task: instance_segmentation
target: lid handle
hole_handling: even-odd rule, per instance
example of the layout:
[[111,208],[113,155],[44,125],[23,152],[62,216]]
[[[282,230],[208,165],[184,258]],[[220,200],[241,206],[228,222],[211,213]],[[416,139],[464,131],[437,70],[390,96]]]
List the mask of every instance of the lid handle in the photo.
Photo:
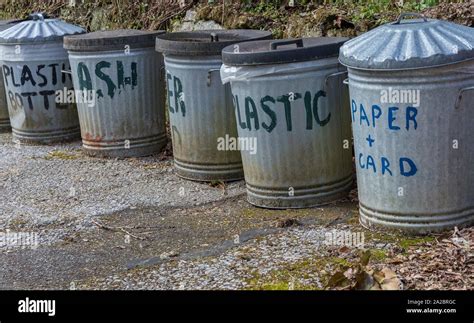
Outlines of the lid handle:
[[400,14],[397,20],[394,24],[400,24],[405,17],[409,17],[412,16],[416,17],[421,18],[426,22],[428,21],[426,17],[423,14],[411,12],[405,12]]
[[217,34],[213,32],[213,33],[210,34],[211,40],[211,42],[218,42],[219,40],[219,38]]
[[303,47],[303,40],[300,38],[296,38],[298,39],[282,40],[277,40],[270,42],[270,50],[275,50],[280,46],[292,44],[296,44],[297,47]]
[[42,12],[35,12],[37,13],[33,13],[28,16],[28,19],[31,20],[37,21],[38,20],[43,21],[46,17],[47,19],[47,15]]

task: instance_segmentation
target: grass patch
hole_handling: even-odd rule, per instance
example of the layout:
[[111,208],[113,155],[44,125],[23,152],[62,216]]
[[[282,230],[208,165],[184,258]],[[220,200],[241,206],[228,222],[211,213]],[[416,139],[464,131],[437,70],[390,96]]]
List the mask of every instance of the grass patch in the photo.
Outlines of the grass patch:
[[386,251],[385,250],[377,249],[370,249],[371,255],[371,260],[376,260],[377,262],[381,262],[385,260],[388,256]]
[[73,160],[78,158],[79,156],[75,154],[68,152],[69,151],[54,150],[54,151],[47,152],[49,153],[44,157],[44,159],[49,160],[55,159],[66,160]]
[[425,237],[420,237],[412,238],[414,237],[406,238],[401,238],[398,243],[400,247],[406,250],[413,246],[419,245],[425,243],[430,243],[436,240],[435,239],[435,238],[431,236],[423,236]]

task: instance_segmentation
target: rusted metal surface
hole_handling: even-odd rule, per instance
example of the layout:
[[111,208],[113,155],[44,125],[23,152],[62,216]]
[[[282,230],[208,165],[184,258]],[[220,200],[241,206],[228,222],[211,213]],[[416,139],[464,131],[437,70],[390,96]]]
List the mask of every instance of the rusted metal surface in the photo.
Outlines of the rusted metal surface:
[[[255,138],[258,152],[242,151],[242,155],[249,202],[258,206],[270,208],[298,208],[314,206],[330,202],[347,195],[353,184],[350,120],[347,89],[342,84],[345,75],[343,67],[339,65],[336,58],[305,62],[304,72],[295,68],[291,73],[273,73],[244,80],[231,81],[240,138]],[[291,109],[286,109],[283,102],[285,97],[294,97],[290,104]]]
[[237,180],[243,178],[243,172],[240,151],[218,150],[218,138],[223,138],[227,135],[231,137],[237,137],[237,131],[232,103],[232,98],[229,85],[222,85],[218,71],[221,65],[221,57],[193,57],[165,56],[166,75],[168,83],[168,105],[171,129],[175,165],[178,175],[187,179],[207,181],[218,180]]
[[166,145],[164,80],[162,75],[163,57],[154,50],[155,41],[153,37],[162,32],[148,32],[126,30],[106,31],[65,38],[65,47],[70,48],[69,56],[75,89],[82,91],[92,91],[94,104],[83,102],[78,103],[78,109],[84,150],[89,154],[110,157],[132,157],[149,155],[160,151]]
[[238,128],[239,139],[248,139],[255,143],[256,149],[246,149],[241,152],[244,167],[248,201],[254,205],[269,208],[299,208],[310,207],[330,202],[347,195],[353,184],[352,158],[350,124],[350,114],[345,108],[348,104],[348,91],[342,82],[347,74],[345,68],[338,63],[337,57],[340,46],[348,39],[333,37],[316,37],[282,40],[263,40],[239,44],[238,48],[230,46],[223,49],[223,63],[221,74],[224,82],[230,82]]
[[236,122],[232,104],[232,98],[229,85],[223,85],[220,78],[219,70],[222,64],[221,51],[225,46],[253,39],[271,39],[271,32],[252,30],[205,30],[200,31],[173,33],[157,37],[156,49],[164,54],[166,74],[168,89],[168,104],[175,165],[178,175],[187,179],[203,181],[215,181],[220,180],[227,181],[243,179],[243,169],[239,150],[219,149],[219,140],[226,138],[237,138]]

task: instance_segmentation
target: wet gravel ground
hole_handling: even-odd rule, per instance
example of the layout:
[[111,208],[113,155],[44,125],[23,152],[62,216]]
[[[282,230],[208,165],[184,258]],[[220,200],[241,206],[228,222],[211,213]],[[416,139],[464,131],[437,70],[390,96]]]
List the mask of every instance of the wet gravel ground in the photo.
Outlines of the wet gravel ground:
[[[292,228],[271,234],[259,239],[253,239],[247,243],[242,244],[236,243],[227,251],[215,257],[201,257],[188,259],[184,258],[165,262],[159,266],[148,267],[96,280],[90,280],[78,286],[82,288],[88,288],[92,286],[105,289],[212,289],[294,289],[298,288],[313,289],[322,289],[326,286],[320,271],[333,272],[335,267],[329,263],[318,266],[317,260],[329,256],[325,242],[325,235],[328,230],[317,226],[310,226],[303,228]],[[295,271],[300,265],[302,270]],[[294,275],[287,271],[294,270]]]
[[[91,158],[82,153],[79,142],[50,146],[27,146],[14,144],[10,134],[0,134],[0,285],[1,289],[324,289],[328,278],[341,267],[357,261],[361,248],[372,249],[384,254],[396,247],[393,237],[370,232],[359,226],[356,192],[352,191],[350,197],[322,207],[298,210],[270,210],[253,207],[246,202],[245,185],[243,181],[217,185],[187,181],[177,177],[173,170],[171,157],[160,154],[146,158],[118,159]],[[330,239],[336,232],[364,234],[364,245],[341,246]],[[383,262],[383,256],[373,262]]]
[[[20,225],[43,227],[54,223],[59,224],[63,221],[80,229],[94,217],[140,206],[162,206],[166,207],[195,206],[220,199],[223,192],[207,185],[183,180],[174,175],[170,160],[159,162],[157,157],[136,158],[120,160],[86,157],[81,151],[79,142],[65,145],[47,146],[34,146],[18,145],[11,143],[11,134],[0,134],[0,191],[2,195],[0,202],[1,219],[0,230],[13,225]],[[243,193],[242,183],[233,183],[227,187],[227,197]]]

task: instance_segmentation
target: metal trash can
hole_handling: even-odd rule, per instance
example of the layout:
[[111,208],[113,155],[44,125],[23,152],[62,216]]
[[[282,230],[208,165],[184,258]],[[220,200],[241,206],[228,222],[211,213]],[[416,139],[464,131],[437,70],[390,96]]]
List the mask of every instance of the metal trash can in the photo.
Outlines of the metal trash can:
[[353,184],[352,152],[350,126],[350,113],[344,108],[348,103],[348,91],[342,82],[347,75],[346,69],[338,63],[337,57],[340,47],[348,38],[323,37],[268,41],[258,41],[239,44],[239,49],[230,46],[223,49],[223,64],[221,74],[222,82],[230,82],[238,127],[239,139],[243,142],[254,142],[255,150],[245,149],[241,150],[249,203],[268,208],[296,208],[309,207],[330,202],[347,195]]
[[[6,132],[11,130],[10,122],[9,118],[7,102],[5,92],[3,77],[3,72],[0,67],[0,132]],[[23,21],[21,20],[10,19],[12,20],[0,20],[0,32],[5,30],[13,26],[17,23]]]
[[352,122],[354,138],[360,208],[360,223],[366,227],[376,227],[401,230],[410,233],[424,233],[472,224],[474,220],[474,130],[472,123],[474,115],[474,29],[444,21],[427,19],[422,16],[411,20],[403,19],[412,14],[402,14],[397,21],[379,27],[347,42],[340,50],[340,62],[348,67]]
[[49,143],[76,139],[79,135],[79,123],[75,104],[60,100],[60,93],[72,88],[71,76],[61,71],[70,69],[66,51],[62,47],[63,35],[85,33],[82,28],[68,24],[58,19],[47,19],[42,13],[31,14],[28,19],[0,33],[0,42],[1,62],[5,85],[5,90],[14,140],[29,143]]
[[164,81],[161,71],[163,64],[163,56],[155,51],[155,37],[166,32],[164,31],[115,30],[113,31],[101,31],[80,35],[64,37],[64,48],[68,49],[74,86],[81,95],[90,99],[77,103],[84,150],[89,154],[110,157],[133,157],[149,155],[161,150],[166,145],[165,104]]
[[243,179],[243,172],[240,151],[228,149],[235,147],[226,146],[224,142],[237,138],[237,132],[230,90],[230,86],[222,84],[219,74],[219,70],[222,64],[221,55],[221,50],[228,45],[250,40],[271,38],[271,32],[253,30],[205,30],[201,31],[171,33],[157,37],[156,49],[164,54],[168,92],[168,105],[173,147],[174,160],[178,175],[187,179],[203,181],[222,180],[226,181]]

